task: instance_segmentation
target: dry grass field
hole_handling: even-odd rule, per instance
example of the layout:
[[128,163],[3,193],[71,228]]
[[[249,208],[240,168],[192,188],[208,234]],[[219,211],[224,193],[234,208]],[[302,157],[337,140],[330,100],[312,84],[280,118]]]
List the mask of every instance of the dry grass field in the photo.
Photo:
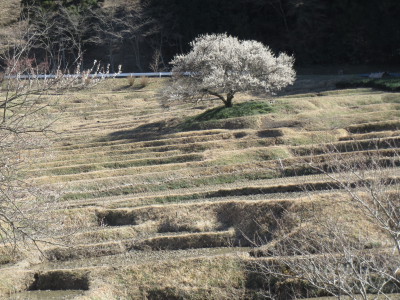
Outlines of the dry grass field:
[[[264,253],[279,240],[270,240],[278,221],[286,222],[284,211],[293,214],[306,210],[322,215],[335,215],[357,234],[367,233],[375,244],[385,248],[387,242],[369,220],[360,216],[356,210],[346,207],[346,193],[332,187],[329,176],[304,172],[297,166],[314,152],[323,160],[325,145],[335,145],[344,154],[361,155],[379,142],[398,146],[400,130],[400,94],[364,89],[335,90],[331,87],[336,78],[303,76],[285,96],[275,97],[274,111],[267,114],[205,122],[185,131],[179,126],[187,117],[196,115],[211,107],[221,105],[217,100],[195,105],[180,103],[167,109],[162,108],[158,100],[158,93],[169,79],[152,79],[146,87],[130,87],[126,79],[110,80],[90,89],[69,92],[65,95],[48,95],[58,103],[48,107],[45,113],[55,120],[44,155],[37,155],[34,148],[29,154],[36,157],[24,171],[27,181],[57,195],[57,207],[37,212],[44,219],[56,220],[60,229],[49,243],[40,244],[40,252],[25,244],[15,256],[8,255],[4,246],[0,249],[4,254],[0,260],[0,297],[14,299],[122,299],[242,299],[254,297],[261,288],[245,267],[255,260],[274,259],[249,255],[255,252]],[[235,101],[269,100],[253,95],[240,95]],[[382,155],[391,156],[396,147],[382,147]],[[395,177],[400,175],[395,167],[390,173]]]

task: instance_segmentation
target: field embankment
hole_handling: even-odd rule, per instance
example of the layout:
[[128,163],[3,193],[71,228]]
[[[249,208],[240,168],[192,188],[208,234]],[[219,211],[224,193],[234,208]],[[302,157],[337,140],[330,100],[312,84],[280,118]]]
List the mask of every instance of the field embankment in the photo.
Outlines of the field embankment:
[[[310,158],[324,169],[335,164],[330,149],[343,157],[362,157],[376,151],[380,159],[394,162],[387,175],[398,185],[400,173],[396,161],[400,140],[400,94],[368,89],[331,90],[332,81],[318,81],[314,90],[311,78],[301,82],[309,86],[295,86],[289,95],[274,98],[271,111],[255,115],[207,121],[188,119],[220,103],[213,101],[192,105],[182,103],[165,110],[159,104],[157,92],[167,81],[163,79],[151,79],[149,85],[143,88],[130,88],[125,80],[110,80],[92,89],[71,92],[67,95],[53,95],[48,97],[60,97],[58,104],[47,108],[47,113],[59,120],[52,127],[57,134],[53,135],[48,149],[50,156],[38,157],[24,172],[31,183],[58,193],[59,208],[40,212],[51,219],[62,220],[62,227],[54,244],[42,246],[40,255],[21,250],[17,257],[2,256],[0,260],[0,294],[22,299],[27,295],[18,292],[49,290],[56,291],[75,290],[69,295],[82,299],[249,299],[261,291],[264,285],[245,266],[255,260],[265,260],[269,250],[281,241],[275,237],[278,224],[284,223],[296,233],[299,217],[304,211],[322,215],[336,215],[354,231],[368,233],[374,246],[384,248],[389,244],[372,223],[346,204],[347,194],[329,176],[309,166]],[[239,104],[249,101],[270,101],[256,96],[242,95],[235,99]]]

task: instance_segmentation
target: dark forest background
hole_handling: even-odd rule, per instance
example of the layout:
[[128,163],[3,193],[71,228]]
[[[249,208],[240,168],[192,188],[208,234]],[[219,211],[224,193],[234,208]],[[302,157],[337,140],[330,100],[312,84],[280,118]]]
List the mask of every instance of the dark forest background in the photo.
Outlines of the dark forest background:
[[110,62],[113,70],[121,63],[125,72],[152,70],[156,71],[167,70],[169,61],[175,54],[188,51],[188,43],[200,34],[225,32],[243,39],[252,39],[263,42],[277,52],[284,51],[295,55],[297,66],[334,65],[398,65],[400,61],[400,0],[132,0],[110,1],[114,5],[100,0],[23,0],[22,3],[31,22],[43,36],[35,47],[35,56],[54,64],[57,59],[66,65],[74,60],[83,58],[87,64],[94,59]]

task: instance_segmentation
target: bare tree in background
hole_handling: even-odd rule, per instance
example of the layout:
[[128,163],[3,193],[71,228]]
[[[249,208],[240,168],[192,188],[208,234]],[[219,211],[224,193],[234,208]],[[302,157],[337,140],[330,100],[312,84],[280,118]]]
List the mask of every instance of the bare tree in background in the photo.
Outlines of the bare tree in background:
[[[135,63],[139,71],[143,71],[143,48],[142,50],[143,42],[147,39],[153,42],[154,38],[154,35],[159,33],[159,26],[155,20],[146,13],[147,7],[146,0],[141,3],[134,3],[130,2],[126,5],[122,20],[124,29],[123,28],[124,39],[128,42],[131,47],[132,53],[135,58]],[[162,54],[162,39],[155,47],[152,45],[153,53],[154,51],[152,64],[150,67],[154,72],[154,66],[158,71],[161,66],[165,67]],[[157,61],[156,66],[154,61],[155,56]]]
[[160,49],[156,49],[154,52],[153,56],[152,61],[150,64],[150,69],[154,72],[159,72],[164,68],[162,67],[164,64],[162,54]]
[[49,71],[55,72],[58,67],[66,68],[70,68],[83,60],[84,50],[84,46],[89,43],[96,43],[92,33],[92,27],[91,23],[95,17],[95,11],[88,9],[83,13],[72,10],[60,5],[58,11],[46,10],[38,6],[24,7],[25,15],[30,26],[29,31],[35,37],[32,43],[32,50],[35,50],[49,66]]
[[111,68],[111,72],[115,72],[115,56],[114,52],[122,45],[123,37],[123,22],[118,10],[114,5],[106,10],[99,10],[93,11],[93,16],[96,21],[93,28],[94,32],[94,37],[93,41],[98,45],[105,44],[106,49]]
[[144,70],[143,59],[149,59],[149,55],[145,52],[153,52],[151,69],[159,69],[165,67],[162,51],[163,43],[160,37],[160,41],[154,42],[156,40],[155,35],[159,33],[159,27],[156,21],[146,13],[146,1],[138,2],[126,1],[125,6],[117,5],[112,5],[108,6],[102,10],[96,10],[92,12],[95,19],[93,30],[97,45],[102,45],[106,44],[107,51],[110,58],[111,66],[113,66],[115,49],[119,50],[122,45],[127,45],[130,49],[129,53],[133,55],[136,67],[140,71]]

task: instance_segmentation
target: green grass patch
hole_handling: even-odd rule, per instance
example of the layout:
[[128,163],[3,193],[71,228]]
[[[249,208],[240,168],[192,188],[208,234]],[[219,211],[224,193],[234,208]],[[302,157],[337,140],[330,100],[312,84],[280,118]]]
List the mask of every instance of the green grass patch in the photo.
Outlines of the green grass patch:
[[388,78],[376,79],[364,78],[362,79],[357,79],[346,81],[341,81],[336,84],[337,89],[338,88],[358,88],[363,87],[363,88],[367,87],[386,91],[400,91],[400,78]]
[[193,121],[206,121],[223,119],[240,117],[260,114],[264,114],[269,113],[273,111],[273,107],[269,103],[258,101],[257,102],[251,101],[252,102],[247,102],[235,104],[231,107],[219,107],[205,111],[205,112],[193,118]]
[[263,101],[251,101],[235,104],[231,107],[227,107],[223,106],[210,109],[196,116],[191,117],[186,119],[179,127],[183,130],[189,130],[198,127],[197,124],[227,119],[244,117],[270,113],[275,111],[274,107],[268,103]]

